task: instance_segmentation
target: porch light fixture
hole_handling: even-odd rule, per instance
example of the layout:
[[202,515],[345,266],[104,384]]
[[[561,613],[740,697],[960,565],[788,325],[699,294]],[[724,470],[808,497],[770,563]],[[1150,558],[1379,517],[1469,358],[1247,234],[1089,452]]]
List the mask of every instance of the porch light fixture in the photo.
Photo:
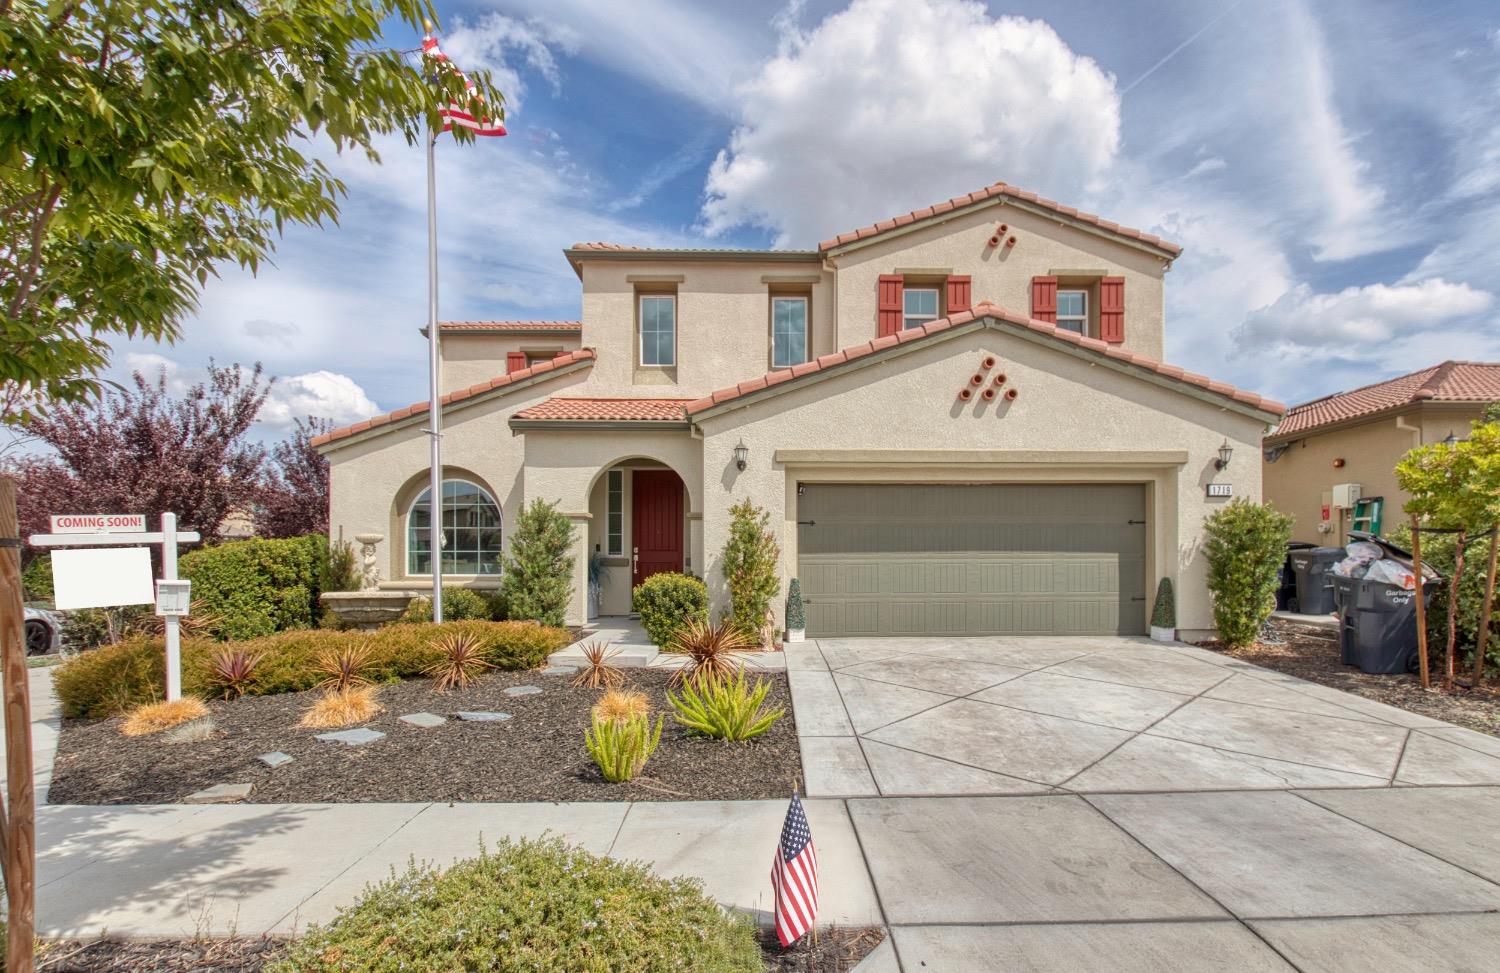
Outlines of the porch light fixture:
[[1221,471],[1225,469],[1230,463],[1233,451],[1226,439],[1221,445],[1218,450],[1218,456],[1214,464],[1216,470]]
[[740,440],[733,450],[733,454],[736,467],[739,471],[743,471],[747,468],[749,451],[748,447]]

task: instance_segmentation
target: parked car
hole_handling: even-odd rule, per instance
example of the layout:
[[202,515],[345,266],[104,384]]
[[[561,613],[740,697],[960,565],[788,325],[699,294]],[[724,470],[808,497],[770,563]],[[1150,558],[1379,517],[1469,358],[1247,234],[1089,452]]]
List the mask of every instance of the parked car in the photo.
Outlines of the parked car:
[[60,647],[61,619],[55,612],[27,606],[25,610],[24,621],[24,637],[27,656],[39,656],[58,652]]

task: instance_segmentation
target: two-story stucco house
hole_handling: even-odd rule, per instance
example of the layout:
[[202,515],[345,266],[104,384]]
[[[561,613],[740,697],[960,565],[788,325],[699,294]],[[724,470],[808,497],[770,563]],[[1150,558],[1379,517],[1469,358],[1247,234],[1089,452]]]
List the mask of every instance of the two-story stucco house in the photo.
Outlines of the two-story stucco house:
[[[1212,625],[1200,545],[1202,520],[1224,502],[1206,487],[1227,484],[1235,496],[1260,497],[1260,440],[1283,406],[1162,362],[1165,277],[1180,247],[999,182],[979,191],[826,240],[809,251],[670,250],[602,243],[580,243],[564,253],[583,286],[580,322],[452,322],[441,325],[445,472],[443,573],[457,584],[496,585],[508,525],[533,497],[556,501],[576,525],[575,591],[569,622],[588,619],[588,555],[607,565],[599,613],[628,613],[632,586],[658,570],[685,570],[705,577],[717,608],[727,600],[718,565],[733,503],[747,496],[770,513],[781,546],[783,580],[801,577],[810,636],[1142,633],[1158,578],[1174,579],[1183,633],[1206,634]],[[427,403],[333,431],[318,442],[332,466],[332,525],[336,534],[379,533],[382,583],[399,589],[430,586]]]

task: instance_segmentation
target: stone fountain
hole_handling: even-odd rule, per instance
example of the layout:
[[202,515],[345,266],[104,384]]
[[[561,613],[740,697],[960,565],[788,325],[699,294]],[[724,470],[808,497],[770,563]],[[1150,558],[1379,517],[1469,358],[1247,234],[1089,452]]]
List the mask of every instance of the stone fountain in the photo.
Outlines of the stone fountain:
[[354,536],[360,547],[362,561],[361,586],[359,591],[325,592],[321,595],[321,602],[336,614],[345,625],[363,630],[373,630],[402,618],[414,595],[409,591],[381,590],[377,546],[385,537],[378,533],[362,533]]

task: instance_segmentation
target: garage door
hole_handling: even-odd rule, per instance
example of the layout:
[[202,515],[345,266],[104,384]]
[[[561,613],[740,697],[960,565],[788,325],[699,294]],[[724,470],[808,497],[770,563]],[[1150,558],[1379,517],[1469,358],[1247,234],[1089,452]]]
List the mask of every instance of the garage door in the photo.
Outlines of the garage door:
[[1145,628],[1145,489],[1140,485],[1102,484],[801,484],[798,505],[799,572],[806,601],[808,636],[1048,634],[1141,634]]

